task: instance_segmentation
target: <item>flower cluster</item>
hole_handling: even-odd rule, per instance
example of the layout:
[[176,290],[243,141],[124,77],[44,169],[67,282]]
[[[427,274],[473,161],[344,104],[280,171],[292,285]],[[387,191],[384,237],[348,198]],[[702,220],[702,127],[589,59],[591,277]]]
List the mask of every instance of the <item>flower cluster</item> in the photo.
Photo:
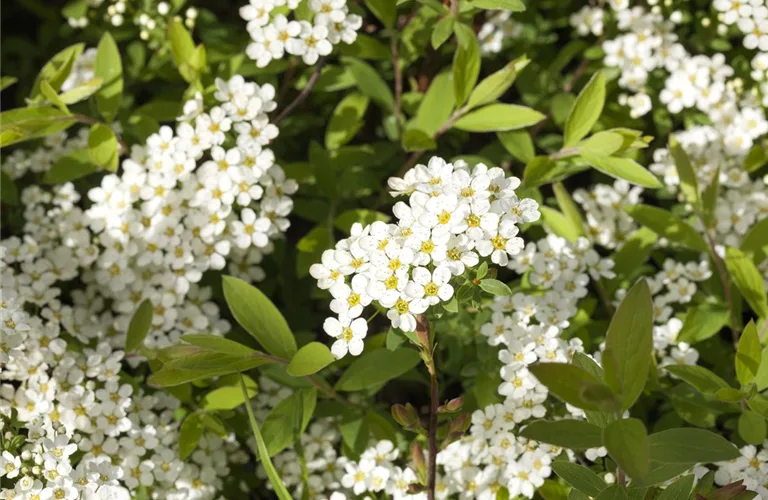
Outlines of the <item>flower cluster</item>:
[[247,29],[252,39],[246,50],[246,54],[260,67],[266,67],[272,60],[284,58],[285,54],[300,56],[307,65],[314,65],[321,56],[329,55],[334,45],[341,43],[351,44],[357,39],[357,31],[362,27],[362,18],[358,15],[349,13],[346,0],[309,0],[307,4],[312,17],[308,19],[289,19],[299,6],[299,0],[250,0],[249,4],[240,8],[240,15],[247,23]]
[[495,12],[490,16],[486,18],[477,35],[480,46],[481,53],[486,54],[496,54],[502,51],[502,44],[505,40],[519,37],[522,31],[522,27],[518,22],[513,19],[510,11],[501,10]]
[[[5,445],[0,460],[0,476],[3,498],[51,498],[58,499],[95,498],[127,499],[142,488],[151,489],[154,498],[183,499],[213,499],[231,471],[229,464],[247,461],[232,433],[223,439],[206,431],[190,460],[182,461],[178,457],[179,421],[174,416],[180,409],[179,401],[163,392],[149,393],[133,384],[122,368],[126,353],[109,345],[110,328],[115,319],[108,311],[100,315],[93,287],[87,294],[75,294],[73,306],[64,306],[56,299],[44,300],[40,316],[30,316],[24,309],[28,293],[19,287],[31,277],[24,272],[16,275],[3,259],[2,300],[0,304],[0,365],[0,427]],[[84,344],[69,335],[75,317],[88,322],[92,340]],[[25,269],[50,276],[52,269],[40,266],[45,260],[39,258],[36,270]]]
[[[151,0],[147,1],[125,0],[93,0],[83,3],[85,10],[74,9],[65,11],[69,25],[75,28],[84,28],[94,21],[104,20],[108,26],[119,27],[124,26],[127,20],[137,27],[139,39],[146,41],[151,48],[158,48],[166,41],[166,37],[168,21],[172,15],[178,15],[174,7],[177,2],[159,1]],[[190,29],[194,27],[198,16],[198,10],[194,7],[188,7],[184,13],[184,24]]]
[[[92,204],[86,213],[88,224],[105,248],[96,259],[95,282],[112,292],[128,313],[143,299],[150,298],[155,306],[154,329],[147,342],[149,347],[171,345],[184,330],[197,330],[214,326],[202,321],[199,314],[187,314],[186,309],[194,306],[184,300],[192,284],[199,282],[205,270],[223,270],[230,259],[229,273],[260,281],[265,275],[258,265],[264,256],[273,250],[272,241],[286,230],[290,224],[287,218],[293,205],[290,195],[296,191],[298,184],[286,178],[283,169],[275,163],[273,152],[265,146],[278,135],[277,126],[270,124],[266,113],[274,109],[274,88],[270,85],[259,86],[236,76],[227,81],[218,80],[215,98],[221,103],[204,113],[201,96],[186,103],[175,132],[166,125],[147,139],[146,147],[132,147],[131,158],[124,162],[122,175],[105,175],[100,186],[87,193]],[[180,321],[188,326],[180,330],[173,326]]]
[[[760,106],[760,94],[765,92],[764,81],[768,42],[768,8],[763,0],[745,3],[724,0],[713,3],[716,10],[723,12],[716,18],[724,23],[717,26],[716,31],[727,40],[729,33],[728,26],[735,24],[744,35],[743,44],[745,49],[762,51],[755,54],[751,62],[753,83],[736,77],[728,55],[719,52],[713,56],[691,53],[679,35],[679,25],[685,21],[679,10],[664,11],[658,6],[647,8],[640,6],[630,7],[629,2],[610,2],[611,9],[585,7],[571,18],[571,22],[580,34],[602,35],[603,14],[610,15],[612,24],[619,33],[603,42],[605,66],[620,69],[619,86],[632,94],[620,96],[620,102],[629,106],[631,117],[639,117],[651,112],[656,96],[671,114],[678,114],[686,110],[694,110],[705,114],[717,129],[722,132],[730,149],[747,151],[755,139],[768,131],[768,123]],[[712,20],[705,17],[702,22],[705,28],[709,28]]]
[[[182,334],[199,332],[225,334],[230,324],[222,320],[209,288],[198,286],[204,271],[223,269],[229,257],[233,273],[259,280],[264,274],[257,265],[287,227],[296,183],[287,179],[266,146],[278,133],[265,114],[274,108],[274,89],[235,78],[217,82],[216,98],[221,104],[204,113],[200,96],[186,104],[175,135],[170,126],[149,137],[145,146],[134,147],[120,174],[108,174],[88,194],[88,209],[71,181],[46,189],[31,184],[20,193],[24,207],[21,234],[1,241],[2,283],[0,310],[1,405],[5,438],[14,443],[2,457],[9,493],[71,498],[114,489],[121,499],[143,487],[151,488],[156,498],[212,498],[221,491],[231,463],[247,460],[231,434],[223,438],[206,433],[189,461],[180,462],[178,455],[180,401],[163,393],[147,393],[123,372],[124,364],[136,365],[137,355],[126,356],[122,349],[129,319],[140,302],[148,298],[153,304],[152,328],[144,346],[154,348],[172,345]],[[68,140],[64,134],[48,137],[43,148],[29,154],[17,153],[4,158],[3,171],[16,180],[41,174],[63,155],[85,149],[87,138],[81,133]],[[25,312],[25,304],[37,311],[34,316]]]
[[757,447],[752,445],[743,446],[740,450],[742,456],[732,461],[720,463],[714,477],[715,483],[722,486],[726,485],[735,481],[743,480],[745,485],[749,490],[757,492],[759,498],[765,498],[768,494],[768,444],[768,440],[763,442],[761,446]]
[[625,206],[631,206],[641,203],[642,187],[634,186],[623,180],[615,180],[613,185],[597,184],[588,190],[581,188],[576,189],[573,194],[573,198],[585,212],[586,230],[589,234],[590,239],[601,246],[610,249],[618,249],[622,247],[627,237],[636,230],[638,226],[628,214],[621,209]]
[[[714,128],[709,126],[699,126],[675,134],[676,139],[689,155],[702,190],[711,183],[716,172],[719,172],[719,188],[715,214],[708,229],[717,245],[718,251],[722,253],[724,244],[738,247],[747,231],[755,224],[768,216],[768,195],[766,191],[767,178],[753,180],[742,166],[747,152],[740,149],[735,151],[729,147],[725,137]],[[673,190],[677,191],[680,181],[672,156],[665,147],[654,152],[654,162],[650,166],[651,171],[664,178],[665,183]],[[703,232],[705,227],[697,220],[697,229]]]
[[[530,420],[544,417],[548,411],[545,405],[549,391],[526,368],[534,362],[566,362],[577,352],[584,352],[579,339],[564,340],[560,335],[577,312],[577,302],[586,295],[590,277],[613,277],[610,260],[600,258],[585,238],[572,245],[562,238],[551,235],[537,243],[530,243],[507,263],[510,269],[530,277],[530,288],[507,297],[496,297],[492,305],[492,321],[482,326],[481,333],[490,345],[501,347],[497,355],[502,363],[501,374],[502,382],[498,390],[504,401],[475,411],[472,415],[469,435],[452,443],[438,453],[439,474],[437,480],[436,497],[443,499],[459,493],[469,498],[493,498],[502,487],[506,487],[510,495],[532,498],[535,491],[551,473],[550,462],[564,450],[560,448],[530,441],[516,435],[516,430]],[[348,462],[342,484],[357,496],[384,491],[396,498],[425,498],[423,493],[407,495],[407,484],[415,481],[416,474],[412,467],[397,466],[399,455],[387,442],[380,442],[363,455],[359,462]],[[579,410],[569,408],[578,417]],[[375,455],[380,459],[370,460]]]
[[481,258],[489,258],[491,262],[502,266],[523,249],[523,241],[518,235],[518,225],[539,219],[538,204],[532,199],[519,199],[514,190],[521,184],[518,178],[508,177],[501,168],[489,168],[481,163],[471,169],[463,162],[447,163],[441,158],[433,157],[427,166],[419,165],[408,171],[403,178],[390,178],[389,183],[393,195],[409,194],[408,202],[398,201],[392,209],[398,223],[375,222],[364,227],[359,224],[353,226],[351,236],[337,243],[334,249],[324,251],[321,263],[312,265],[309,272],[317,279],[319,288],[329,290],[333,297],[331,308],[339,317],[326,319],[324,331],[336,339],[331,352],[340,359],[349,352],[355,356],[361,353],[368,323],[361,317],[364,308],[375,301],[385,309],[393,327],[409,332],[416,329],[416,316],[422,314],[431,306],[451,300],[454,294],[453,279],[479,264]]

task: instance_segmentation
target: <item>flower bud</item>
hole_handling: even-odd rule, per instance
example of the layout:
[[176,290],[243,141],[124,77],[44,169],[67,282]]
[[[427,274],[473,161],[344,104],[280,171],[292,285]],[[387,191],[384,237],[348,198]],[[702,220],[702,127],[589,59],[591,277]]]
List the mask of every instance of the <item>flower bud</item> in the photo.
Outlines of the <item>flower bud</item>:
[[438,413],[454,413],[461,410],[463,406],[463,396],[462,396],[449,400],[445,405],[441,405],[438,409]]

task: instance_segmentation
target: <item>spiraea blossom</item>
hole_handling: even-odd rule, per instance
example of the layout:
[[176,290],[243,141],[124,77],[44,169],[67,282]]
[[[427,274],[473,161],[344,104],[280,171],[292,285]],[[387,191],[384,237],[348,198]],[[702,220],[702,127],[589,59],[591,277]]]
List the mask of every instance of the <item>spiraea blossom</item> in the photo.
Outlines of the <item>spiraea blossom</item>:
[[309,0],[307,4],[311,15],[310,19],[298,19],[295,12],[301,2],[297,0],[250,0],[248,4],[240,8],[240,15],[247,23],[246,27],[252,41],[246,49],[246,54],[260,67],[266,67],[272,60],[281,59],[287,54],[301,57],[305,64],[314,65],[320,57],[330,55],[334,45],[341,43],[351,44],[357,39],[357,31],[362,27],[362,18],[355,14],[350,14],[346,0]]
[[84,3],[82,8],[65,9],[64,13],[67,17],[68,24],[73,28],[81,29],[93,24],[101,24],[107,27],[123,27],[132,26],[140,39],[146,42],[150,48],[156,49],[162,46],[167,40],[167,29],[170,19],[174,17],[183,21],[187,28],[194,28],[198,15],[197,7],[189,6],[181,12],[181,3],[170,1],[104,0],[92,0]]
[[[15,444],[1,455],[3,495],[51,498],[128,498],[142,488],[151,489],[152,498],[215,498],[222,490],[232,464],[248,460],[232,434],[203,433],[196,451],[184,462],[178,454],[180,400],[162,392],[153,392],[133,382],[125,366],[135,367],[143,356],[124,353],[126,327],[138,304],[146,298],[153,303],[152,325],[143,346],[150,348],[168,347],[186,332],[222,335],[230,330],[208,288],[200,286],[203,273],[232,266],[229,272],[258,281],[264,274],[257,264],[287,228],[296,184],[287,178],[267,146],[278,133],[266,116],[274,107],[272,86],[257,86],[237,76],[226,82],[219,79],[214,97],[219,103],[205,112],[201,97],[187,103],[175,131],[166,125],[147,139],[145,146],[134,146],[119,173],[103,175],[99,186],[87,191],[88,205],[70,181],[49,188],[31,185],[20,192],[24,207],[18,233],[1,241],[0,338],[0,420],[5,439]],[[12,178],[40,175],[63,155],[84,149],[87,140],[79,134],[68,140],[63,134],[47,138],[42,148],[29,154],[10,154],[1,167]]]
[[538,204],[532,199],[519,199],[515,193],[521,181],[498,168],[489,168],[481,163],[470,169],[464,162],[449,163],[434,156],[427,165],[417,165],[401,178],[390,178],[389,185],[393,196],[408,195],[407,201],[398,201],[393,208],[396,223],[375,222],[367,226],[353,225],[350,236],[322,254],[322,262],[313,265],[309,271],[317,280],[320,288],[329,290],[333,298],[329,307],[338,315],[325,320],[324,331],[335,339],[331,350],[337,358],[361,354],[368,325],[362,317],[364,308],[372,302],[385,309],[393,327],[408,332],[416,330],[417,317],[431,306],[451,300],[454,296],[456,279],[485,259],[503,267],[523,249],[524,241],[518,236],[520,224],[539,220]]

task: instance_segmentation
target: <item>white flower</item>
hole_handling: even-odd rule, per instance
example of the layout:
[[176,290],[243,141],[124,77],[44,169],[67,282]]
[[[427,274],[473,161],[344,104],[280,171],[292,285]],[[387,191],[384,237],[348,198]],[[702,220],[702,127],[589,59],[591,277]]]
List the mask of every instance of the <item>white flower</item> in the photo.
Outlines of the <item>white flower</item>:
[[344,357],[348,352],[354,356],[358,356],[363,350],[363,340],[366,336],[368,327],[366,321],[362,318],[351,319],[350,317],[343,315],[338,318],[327,318],[324,323],[323,328],[328,335],[337,339],[332,346],[331,351],[337,359]]

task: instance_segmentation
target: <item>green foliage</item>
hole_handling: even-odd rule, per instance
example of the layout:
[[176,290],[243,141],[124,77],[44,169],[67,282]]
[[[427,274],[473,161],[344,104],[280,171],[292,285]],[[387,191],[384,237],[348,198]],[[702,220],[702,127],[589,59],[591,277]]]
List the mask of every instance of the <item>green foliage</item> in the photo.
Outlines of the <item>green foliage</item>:
[[153,307],[152,302],[148,299],[144,299],[139,305],[133,315],[129,324],[126,335],[126,351],[130,352],[139,348],[148,334],[152,324],[153,313]]
[[269,353],[289,360],[297,351],[295,339],[285,319],[269,298],[256,288],[237,278],[229,276],[224,276],[223,281],[224,294],[231,311],[238,323],[262,345]]
[[319,371],[333,362],[334,358],[327,346],[318,342],[313,342],[301,347],[293,357],[287,367],[287,372],[293,376],[299,376],[310,375]]
[[641,280],[633,286],[624,298],[615,313],[608,328],[603,363],[606,381],[611,388],[621,399],[621,411],[627,410],[633,405],[642,392],[647,378],[651,360],[653,341],[653,306],[650,292],[646,280]]
[[567,420],[552,421],[552,422],[540,420],[529,424],[519,433],[522,437],[571,449],[578,449],[597,448],[603,446],[603,430],[597,426],[581,420]]
[[335,385],[336,390],[349,392],[354,391],[360,391],[379,387],[388,381],[400,376],[415,367],[420,361],[420,357],[416,351],[404,347],[393,351],[386,349],[375,349],[364,353],[349,366]]

